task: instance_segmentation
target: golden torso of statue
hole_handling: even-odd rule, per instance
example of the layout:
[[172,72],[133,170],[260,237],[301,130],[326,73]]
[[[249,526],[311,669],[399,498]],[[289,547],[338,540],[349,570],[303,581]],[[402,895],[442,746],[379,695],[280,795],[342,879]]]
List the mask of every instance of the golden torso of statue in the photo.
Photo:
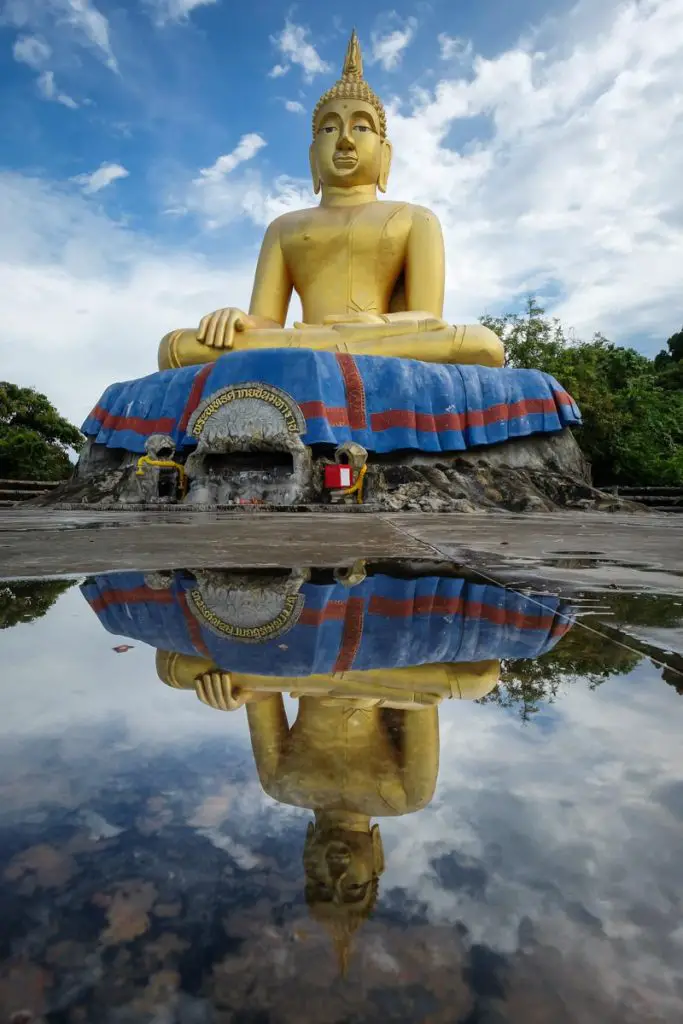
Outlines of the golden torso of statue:
[[352,207],[317,207],[286,215],[278,220],[282,252],[292,283],[302,302],[304,322],[319,325],[328,315],[364,312],[379,314],[388,313],[393,292],[404,266],[414,207],[406,203],[378,201]]
[[370,816],[402,814],[409,810],[396,749],[389,738],[381,709],[375,706],[364,706],[369,702],[332,699],[301,698],[297,719],[293,724],[275,776],[269,780],[268,792],[279,801],[305,807],[349,810]]

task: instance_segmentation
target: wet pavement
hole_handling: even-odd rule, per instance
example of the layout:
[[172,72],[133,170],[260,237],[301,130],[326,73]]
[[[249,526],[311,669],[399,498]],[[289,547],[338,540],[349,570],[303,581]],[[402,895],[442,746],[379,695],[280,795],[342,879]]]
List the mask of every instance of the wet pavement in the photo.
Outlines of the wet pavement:
[[[2,570],[12,580],[0,584],[0,656],[3,704],[0,732],[0,1022],[19,1024],[170,1024],[398,1022],[485,1024],[677,1023],[683,1017],[683,747],[683,617],[681,528],[658,516],[656,530],[626,517],[528,517],[286,516],[236,516],[140,517],[127,527],[115,516],[42,521],[26,512],[0,522]],[[62,572],[77,578],[16,579]]]
[[629,515],[582,512],[531,515],[507,513],[437,514],[377,514],[360,507],[344,511],[271,513],[237,507],[231,511],[209,512],[160,508],[153,512],[62,512],[39,509],[16,509],[0,514],[0,576],[9,577],[107,571],[113,569],[155,569],[176,564],[181,550],[186,564],[202,567],[286,567],[292,564],[348,565],[358,558],[454,560],[508,578],[549,579],[554,585],[606,587],[680,593],[683,569],[683,517],[664,515]]

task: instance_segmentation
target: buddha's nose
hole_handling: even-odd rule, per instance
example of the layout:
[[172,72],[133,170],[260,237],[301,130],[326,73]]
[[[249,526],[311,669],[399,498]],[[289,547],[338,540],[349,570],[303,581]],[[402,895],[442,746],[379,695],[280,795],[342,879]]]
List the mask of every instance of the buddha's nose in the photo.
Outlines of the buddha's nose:
[[348,131],[343,131],[340,136],[338,140],[337,147],[340,150],[348,151],[354,148],[353,139]]
[[348,869],[351,859],[350,852],[346,844],[339,842],[332,842],[328,846],[325,852],[325,858],[331,877],[336,880],[343,876]]

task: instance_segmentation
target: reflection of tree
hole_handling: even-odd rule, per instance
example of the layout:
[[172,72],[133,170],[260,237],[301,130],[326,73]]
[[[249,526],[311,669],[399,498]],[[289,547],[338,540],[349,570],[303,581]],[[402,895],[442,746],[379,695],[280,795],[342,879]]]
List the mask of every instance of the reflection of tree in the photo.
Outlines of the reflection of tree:
[[641,638],[628,634],[628,626],[652,627],[664,629],[673,629],[683,625],[683,604],[678,596],[651,594],[615,594],[609,596],[605,603],[609,606],[610,616],[609,623],[601,623],[600,628],[609,636],[619,636],[612,623],[625,628],[629,645],[636,649],[643,656],[651,658],[659,667],[663,681],[674,688],[679,695],[683,695],[683,656],[679,653],[662,648]]
[[627,674],[640,662],[642,655],[617,644],[606,641],[604,637],[576,625],[553,650],[536,659],[518,659],[503,661],[499,685],[479,702],[494,703],[506,708],[516,707],[525,722],[545,703],[553,703],[561,687],[582,680],[593,690],[611,676]]
[[73,581],[68,580],[0,582],[0,629],[11,627],[21,623],[27,623],[45,615],[60,595],[73,585]]
[[663,667],[661,673],[663,681],[674,688],[679,695],[683,696],[683,658],[679,655],[675,656],[678,663],[679,668]]
[[610,622],[621,625],[647,626],[662,628],[675,628],[683,623],[683,602],[679,596],[658,594],[640,594],[617,593],[598,595],[601,604],[606,605],[610,612]]

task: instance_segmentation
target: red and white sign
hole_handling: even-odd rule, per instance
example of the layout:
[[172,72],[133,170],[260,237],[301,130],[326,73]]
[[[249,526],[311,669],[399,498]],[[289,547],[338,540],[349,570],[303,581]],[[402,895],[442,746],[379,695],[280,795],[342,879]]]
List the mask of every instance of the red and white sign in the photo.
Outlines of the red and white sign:
[[352,484],[351,466],[346,465],[335,465],[326,465],[325,470],[324,482],[327,489],[336,490],[349,488]]

